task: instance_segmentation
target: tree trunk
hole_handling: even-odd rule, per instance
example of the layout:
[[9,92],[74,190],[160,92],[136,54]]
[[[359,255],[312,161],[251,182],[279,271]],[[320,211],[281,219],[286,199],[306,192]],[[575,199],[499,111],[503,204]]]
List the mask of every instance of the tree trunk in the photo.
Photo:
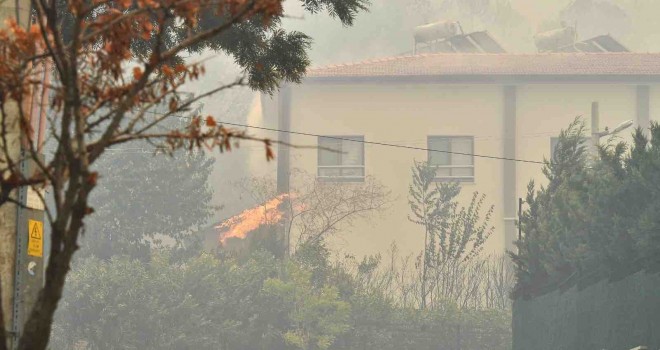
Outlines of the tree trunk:
[[24,327],[24,330],[19,343],[18,350],[42,350],[47,348],[54,314],[62,294],[66,276],[70,268],[70,262],[74,249],[70,251],[63,251],[54,256],[50,259],[46,274],[46,282],[44,287],[40,292],[36,303]]
[[426,298],[427,294],[426,289],[427,276],[428,260],[428,239],[429,231],[427,227],[425,234],[424,248],[423,261],[423,265],[421,289],[421,309],[423,310],[427,308],[426,302]]
[[[73,255],[78,248],[77,239],[82,227],[86,209],[88,186],[81,186],[74,201],[74,207],[68,215],[68,220],[61,218],[51,225],[53,241],[51,248],[51,254],[46,272],[46,279],[44,287],[39,293],[38,298],[25,325],[18,346],[18,350],[46,350],[48,345],[55,311],[62,296],[67,274],[70,270],[70,265]],[[70,222],[70,226],[65,229],[61,228],[60,222]]]

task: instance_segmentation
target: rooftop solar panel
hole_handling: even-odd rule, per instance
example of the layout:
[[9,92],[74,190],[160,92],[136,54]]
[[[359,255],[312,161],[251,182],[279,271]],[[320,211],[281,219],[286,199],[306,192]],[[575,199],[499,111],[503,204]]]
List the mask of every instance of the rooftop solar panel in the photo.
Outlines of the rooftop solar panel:
[[477,43],[484,52],[493,53],[504,53],[506,52],[502,46],[487,32],[476,32],[469,34],[470,38]]
[[629,52],[629,50],[615,39],[609,35],[603,35],[587,40],[590,42],[592,42],[603,48],[606,52]]

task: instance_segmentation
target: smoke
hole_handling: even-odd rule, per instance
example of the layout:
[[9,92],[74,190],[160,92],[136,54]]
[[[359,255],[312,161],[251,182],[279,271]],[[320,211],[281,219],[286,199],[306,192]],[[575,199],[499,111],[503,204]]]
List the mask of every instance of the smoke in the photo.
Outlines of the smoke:
[[[660,50],[660,25],[654,16],[660,9],[660,1],[644,0],[488,0],[474,2],[485,8],[472,11],[461,11],[459,4],[470,0],[372,0],[369,12],[362,13],[357,16],[354,26],[344,27],[327,13],[309,14],[303,10],[299,1],[285,1],[285,11],[288,17],[282,22],[286,30],[304,32],[312,38],[313,44],[309,52],[313,67],[401,55],[412,54],[414,27],[432,21],[447,19],[459,20],[466,31],[477,30],[488,30],[509,53],[536,53],[533,37],[536,32],[560,27],[562,14],[583,3],[608,8],[615,6],[630,20],[630,28],[622,28],[621,21],[603,20],[601,12],[578,14],[571,17],[571,21],[579,21],[577,30],[580,38],[596,33],[604,34],[611,33],[626,46],[635,51],[649,51]],[[229,217],[255,204],[247,199],[231,184],[242,178],[252,176],[275,176],[275,163],[265,163],[262,146],[244,142],[242,147],[229,153],[218,155],[213,176],[214,204],[222,207],[219,216]],[[269,117],[261,109],[260,96],[247,88],[235,88],[204,99],[203,113],[212,115],[221,120],[235,123],[265,125]],[[185,89],[198,94],[224,83],[230,82],[243,73],[231,58],[221,53],[206,52],[189,58],[189,60],[205,60],[206,74],[199,81],[189,84]],[[273,132],[249,130],[252,135],[260,137],[277,137]]]
[[[211,178],[211,186],[214,192],[212,203],[219,208],[217,213],[222,217],[227,217],[237,213],[253,204],[238,192],[232,183],[250,175],[249,159],[256,159],[259,155],[265,164],[264,147],[253,142],[242,142],[239,147],[221,154],[216,151],[210,153],[216,160]],[[205,98],[200,101],[203,105],[202,115],[213,115],[220,123],[225,122],[246,124],[248,115],[253,108],[255,99],[259,95],[247,87],[234,87]],[[189,57],[187,61],[194,62],[203,61],[207,73],[198,80],[185,85],[184,90],[198,95],[224,84],[233,82],[243,74],[239,66],[226,54],[207,51],[201,54]],[[259,137],[272,137],[272,136],[250,130],[251,135]]]
[[535,0],[511,0],[512,5],[526,20],[535,31],[539,31],[543,26],[544,22],[553,21],[557,16],[561,10],[573,2],[573,0],[557,0],[549,1],[543,0],[539,1]]

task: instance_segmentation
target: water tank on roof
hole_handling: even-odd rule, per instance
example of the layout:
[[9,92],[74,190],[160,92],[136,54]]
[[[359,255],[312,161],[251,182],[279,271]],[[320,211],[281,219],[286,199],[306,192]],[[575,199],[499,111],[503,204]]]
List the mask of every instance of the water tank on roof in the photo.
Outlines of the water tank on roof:
[[562,28],[540,33],[534,36],[536,46],[540,52],[556,51],[557,49],[575,44],[576,36],[576,31],[574,27],[567,26]]
[[455,21],[442,21],[420,26],[419,26],[414,29],[414,38],[416,43],[421,43],[443,39],[445,39],[456,35],[461,34],[461,28],[459,22]]

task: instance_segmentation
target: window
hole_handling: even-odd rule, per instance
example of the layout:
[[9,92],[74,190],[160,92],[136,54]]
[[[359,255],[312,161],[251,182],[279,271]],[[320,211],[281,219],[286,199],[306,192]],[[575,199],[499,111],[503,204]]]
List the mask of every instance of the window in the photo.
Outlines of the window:
[[[550,152],[550,159],[553,160],[555,159],[555,153],[557,145],[559,141],[559,137],[551,137]],[[583,147],[588,147],[591,141],[590,140],[592,139],[585,137],[582,139],[582,143],[581,143]]]
[[428,151],[428,159],[429,165],[437,167],[436,180],[443,181],[474,182],[474,138],[470,136],[428,136],[428,148],[435,151]]
[[363,136],[339,136],[335,137],[319,137],[318,142],[319,146],[318,155],[318,178],[327,181],[338,181],[353,182],[364,181],[365,171]]

